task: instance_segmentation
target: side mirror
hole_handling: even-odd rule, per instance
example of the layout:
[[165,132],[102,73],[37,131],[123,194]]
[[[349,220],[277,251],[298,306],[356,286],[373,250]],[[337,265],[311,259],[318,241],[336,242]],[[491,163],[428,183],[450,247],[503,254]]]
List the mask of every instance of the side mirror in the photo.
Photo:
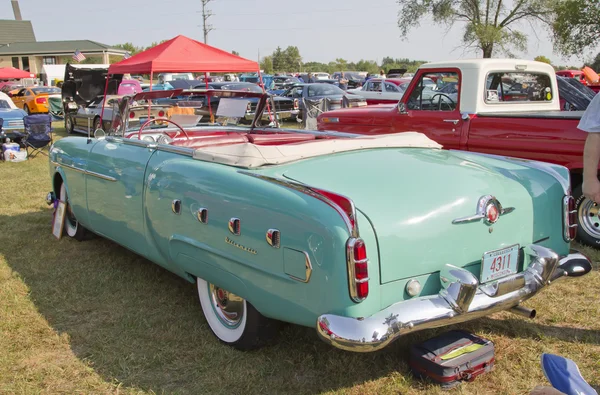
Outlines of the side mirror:
[[101,129],[96,129],[94,132],[94,138],[98,140],[104,139],[106,135],[106,133]]
[[400,101],[398,104],[398,110],[399,114],[403,115],[408,114],[406,107],[406,104],[404,102]]

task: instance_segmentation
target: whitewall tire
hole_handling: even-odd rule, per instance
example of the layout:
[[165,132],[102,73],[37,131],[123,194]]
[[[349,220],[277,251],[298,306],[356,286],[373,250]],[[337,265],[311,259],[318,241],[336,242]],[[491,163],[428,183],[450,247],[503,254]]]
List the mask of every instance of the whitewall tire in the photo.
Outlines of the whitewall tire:
[[64,227],[64,231],[68,236],[77,240],[81,241],[85,238],[86,232],[85,228],[79,224],[72,211],[72,209],[68,199],[67,190],[63,181],[60,188],[60,200],[66,203],[66,212],[64,220],[65,222]]
[[258,348],[273,337],[277,330],[276,321],[267,318],[262,315],[246,300],[234,294],[197,277],[197,286],[199,298],[205,318],[213,334],[222,342],[241,350],[248,350]]

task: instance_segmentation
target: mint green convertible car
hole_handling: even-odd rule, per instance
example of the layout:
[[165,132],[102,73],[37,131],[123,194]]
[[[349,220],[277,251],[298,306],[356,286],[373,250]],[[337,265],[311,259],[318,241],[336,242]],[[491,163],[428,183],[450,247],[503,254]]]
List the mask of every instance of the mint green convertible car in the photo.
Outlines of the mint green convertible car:
[[[96,134],[97,138],[67,137],[55,143],[50,151],[50,172],[53,188],[48,201],[59,199],[67,203],[65,234],[80,241],[89,232],[110,239],[197,285],[202,310],[211,329],[219,340],[240,349],[253,349],[271,338],[281,321],[315,328],[322,340],[342,349],[362,352],[379,350],[406,333],[468,321],[505,309],[531,318],[536,312],[519,305],[555,281],[584,275],[592,269],[588,257],[569,249],[576,222],[567,169],[556,165],[444,149],[420,133],[368,136],[264,127],[257,125],[268,99],[262,97],[252,127],[242,128],[218,121],[208,126],[181,126],[171,119],[150,120],[137,131],[122,129],[113,135]],[[219,109],[245,112],[245,106],[221,99]]]

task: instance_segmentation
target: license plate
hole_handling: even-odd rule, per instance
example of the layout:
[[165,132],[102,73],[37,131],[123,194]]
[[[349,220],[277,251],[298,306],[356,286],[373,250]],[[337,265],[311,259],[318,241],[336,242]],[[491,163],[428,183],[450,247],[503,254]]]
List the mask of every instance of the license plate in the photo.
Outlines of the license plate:
[[518,272],[519,245],[517,244],[512,246],[484,253],[482,259],[480,281],[483,283],[501,278]]

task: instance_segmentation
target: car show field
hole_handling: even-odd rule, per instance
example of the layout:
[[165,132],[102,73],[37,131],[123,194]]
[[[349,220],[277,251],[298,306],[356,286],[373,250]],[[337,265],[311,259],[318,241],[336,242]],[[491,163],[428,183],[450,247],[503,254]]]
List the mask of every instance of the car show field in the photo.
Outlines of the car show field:
[[[40,156],[22,163],[4,163],[2,169],[4,182],[0,186],[4,202],[0,210],[0,298],[3,302],[0,312],[0,349],[4,350],[0,359],[0,391],[6,393],[243,393],[378,393],[434,394],[444,392],[437,387],[415,380],[409,372],[405,357],[411,344],[447,330],[433,329],[406,335],[384,350],[373,354],[355,354],[333,348],[318,339],[313,329],[292,325],[285,326],[272,345],[250,353],[242,353],[221,344],[210,332],[197,300],[197,292],[186,281],[110,241],[96,237],[81,243],[65,237],[58,241],[51,234],[52,209],[43,201],[50,186],[47,157]],[[599,252],[586,247],[574,245],[594,260],[594,270],[584,277],[555,284],[525,305],[538,311],[535,320],[527,320],[505,312],[456,326],[475,332],[494,341],[498,350],[494,373],[459,389],[462,394],[525,393],[545,380],[539,366],[539,353],[554,352],[576,360],[584,377],[591,377],[591,385],[600,385],[595,378],[600,357],[600,331],[597,324],[600,308],[595,302],[600,284],[598,269]],[[59,123],[55,123],[58,138],[67,136]]]

